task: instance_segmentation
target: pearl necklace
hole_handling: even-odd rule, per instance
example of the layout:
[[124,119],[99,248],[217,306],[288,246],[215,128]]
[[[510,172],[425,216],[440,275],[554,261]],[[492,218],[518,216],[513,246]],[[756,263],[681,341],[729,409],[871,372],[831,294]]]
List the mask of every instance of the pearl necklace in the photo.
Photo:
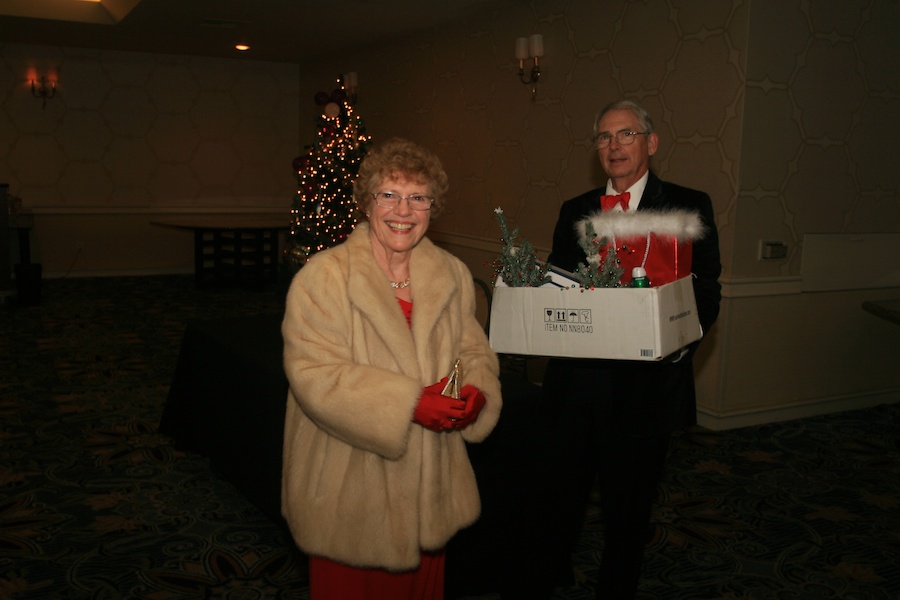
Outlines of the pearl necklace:
[[390,286],[394,289],[404,289],[410,285],[410,279],[409,277],[404,281],[400,282],[390,281]]

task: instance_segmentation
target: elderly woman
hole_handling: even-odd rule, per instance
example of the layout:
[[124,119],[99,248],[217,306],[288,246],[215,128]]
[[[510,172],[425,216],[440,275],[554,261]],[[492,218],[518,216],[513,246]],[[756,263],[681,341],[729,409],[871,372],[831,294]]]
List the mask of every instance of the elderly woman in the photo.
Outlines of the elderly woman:
[[[482,442],[497,423],[501,406],[498,362],[475,315],[473,277],[461,261],[435,246],[425,235],[431,220],[443,209],[448,179],[437,157],[412,142],[395,138],[372,150],[362,164],[354,189],[355,202],[366,217],[340,246],[317,253],[296,275],[289,290],[283,328],[285,370],[290,383],[285,424],[282,510],[298,546],[310,556],[311,599],[443,599],[444,547],[454,533],[474,522],[480,513],[480,499],[464,442]],[[441,393],[459,360],[459,399]]]

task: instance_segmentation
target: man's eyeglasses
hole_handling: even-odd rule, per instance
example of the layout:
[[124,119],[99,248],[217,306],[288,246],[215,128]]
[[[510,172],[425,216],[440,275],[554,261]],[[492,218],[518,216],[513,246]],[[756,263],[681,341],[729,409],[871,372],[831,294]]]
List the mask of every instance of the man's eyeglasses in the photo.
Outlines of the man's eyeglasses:
[[627,130],[623,130],[614,134],[602,133],[596,136],[595,142],[598,149],[603,149],[609,146],[609,145],[614,138],[618,145],[632,145],[639,135],[649,135],[650,131],[644,132],[633,131]]
[[406,200],[411,210],[425,211],[430,209],[434,201],[433,197],[417,194],[404,197],[392,192],[380,192],[372,194],[377,205],[383,208],[394,208],[399,205],[400,201]]

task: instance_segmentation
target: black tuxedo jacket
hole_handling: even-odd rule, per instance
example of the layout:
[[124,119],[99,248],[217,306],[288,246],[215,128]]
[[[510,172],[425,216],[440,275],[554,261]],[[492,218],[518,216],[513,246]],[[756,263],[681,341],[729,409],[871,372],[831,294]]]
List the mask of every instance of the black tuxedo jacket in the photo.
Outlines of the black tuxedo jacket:
[[[699,341],[690,346],[688,354],[676,362],[666,360],[655,362],[610,360],[554,359],[548,366],[545,382],[545,394],[590,394],[599,402],[600,417],[635,435],[650,435],[679,428],[696,423],[696,410],[692,358]],[[638,211],[676,209],[690,210],[699,214],[706,231],[704,237],[693,242],[691,269],[699,319],[704,332],[708,332],[718,316],[722,289],[718,281],[721,270],[718,237],[711,200],[705,193],[662,181],[651,172],[645,190],[638,206]],[[587,258],[578,243],[575,224],[587,216],[600,210],[600,198],[606,188],[598,188],[567,201],[562,205],[554,233],[552,250],[547,262],[573,272],[581,261],[586,263]]]

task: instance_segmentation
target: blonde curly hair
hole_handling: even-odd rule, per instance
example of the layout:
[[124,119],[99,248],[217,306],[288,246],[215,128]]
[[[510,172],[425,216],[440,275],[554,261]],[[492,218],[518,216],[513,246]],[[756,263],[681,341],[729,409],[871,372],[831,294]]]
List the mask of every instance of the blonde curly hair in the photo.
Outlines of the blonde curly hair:
[[353,185],[354,198],[358,212],[365,214],[373,199],[372,195],[385,180],[393,178],[405,178],[428,186],[428,194],[434,198],[430,215],[433,220],[442,213],[446,202],[446,195],[449,188],[448,177],[439,159],[434,153],[411,141],[400,138],[392,138],[371,150],[360,165],[359,174]]

